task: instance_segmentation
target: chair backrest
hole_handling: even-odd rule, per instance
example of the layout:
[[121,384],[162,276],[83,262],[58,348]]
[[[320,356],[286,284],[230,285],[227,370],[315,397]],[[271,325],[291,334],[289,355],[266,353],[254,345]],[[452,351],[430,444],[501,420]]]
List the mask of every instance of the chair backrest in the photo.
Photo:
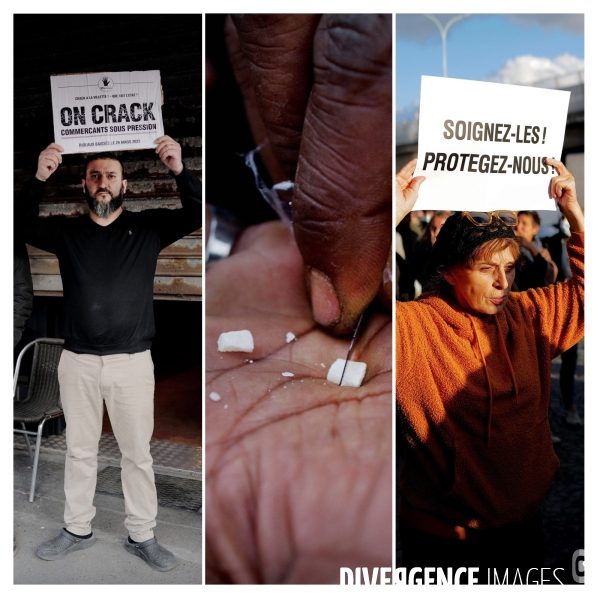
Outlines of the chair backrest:
[[46,412],[51,412],[53,408],[62,409],[60,398],[57,370],[63,348],[64,339],[57,339],[44,338],[42,339],[37,339],[35,345],[27,398],[25,402],[34,402],[45,405]]

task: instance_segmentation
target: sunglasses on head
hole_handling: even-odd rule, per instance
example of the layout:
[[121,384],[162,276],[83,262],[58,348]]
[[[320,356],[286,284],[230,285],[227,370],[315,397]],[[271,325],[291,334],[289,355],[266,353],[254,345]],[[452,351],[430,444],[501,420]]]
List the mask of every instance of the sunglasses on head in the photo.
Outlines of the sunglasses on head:
[[505,224],[512,227],[516,227],[518,222],[518,217],[516,212],[502,210],[504,211],[480,212],[468,212],[466,211],[462,212],[462,216],[468,218],[468,220],[476,226],[487,226],[491,224],[494,218],[494,217],[501,221]]

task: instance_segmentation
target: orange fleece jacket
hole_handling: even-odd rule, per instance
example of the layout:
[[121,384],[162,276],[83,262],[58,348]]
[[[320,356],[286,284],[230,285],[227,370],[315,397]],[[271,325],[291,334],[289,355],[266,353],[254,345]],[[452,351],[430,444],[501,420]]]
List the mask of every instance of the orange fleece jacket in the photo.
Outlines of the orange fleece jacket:
[[416,301],[396,304],[397,399],[402,421],[396,436],[404,446],[404,459],[400,483],[401,499],[410,507],[435,515],[453,525],[484,529],[526,520],[537,511],[548,490],[559,463],[552,446],[548,417],[551,382],[551,360],[583,338],[584,291],[583,268],[583,234],[573,233],[567,245],[573,277],[566,282],[518,293],[510,293],[503,310],[495,316],[470,316],[454,300],[431,294],[423,295]]

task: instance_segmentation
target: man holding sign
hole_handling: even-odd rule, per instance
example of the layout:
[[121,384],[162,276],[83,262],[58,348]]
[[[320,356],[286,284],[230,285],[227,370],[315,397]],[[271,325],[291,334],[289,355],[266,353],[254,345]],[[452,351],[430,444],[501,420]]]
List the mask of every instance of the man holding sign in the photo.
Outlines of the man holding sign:
[[44,560],[56,560],[95,543],[91,522],[95,514],[93,500],[96,483],[98,443],[100,439],[104,401],[122,454],[122,483],[129,536],[125,541],[125,548],[159,571],[169,570],[177,564],[174,555],[158,544],[153,532],[157,510],[157,499],[149,445],[153,429],[154,371],[149,349],[155,332],[153,312],[153,284],[158,255],[163,248],[199,228],[202,221],[201,182],[183,165],[180,145],[167,135],[156,138],[156,152],[174,177],[181,196],[182,209],[153,209],[134,213],[122,208],[127,183],[120,160],[114,154],[97,154],[87,160],[81,186],[89,206],[89,213],[73,219],[60,216],[37,218],[46,180],[56,171],[62,161],[60,145],[53,143],[40,154],[36,175],[23,186],[15,206],[16,227],[23,229],[28,243],[57,255],[64,287],[63,332],[65,343],[58,370],[61,398],[67,424],[67,451],[65,467],[65,527],[59,536],[39,546],[37,555]]

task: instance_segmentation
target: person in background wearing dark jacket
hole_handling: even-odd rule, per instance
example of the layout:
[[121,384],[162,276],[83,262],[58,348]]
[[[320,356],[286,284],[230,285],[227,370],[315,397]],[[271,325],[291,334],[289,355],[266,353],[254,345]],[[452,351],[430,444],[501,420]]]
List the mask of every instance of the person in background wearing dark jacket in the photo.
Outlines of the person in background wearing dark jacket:
[[122,484],[127,517],[124,523],[130,534],[123,544],[127,551],[141,558],[155,570],[166,571],[177,565],[174,555],[158,543],[153,532],[156,522],[157,498],[149,444],[153,430],[154,369],[150,353],[151,340],[155,332],[153,310],[153,285],[158,255],[163,248],[202,226],[202,196],[200,180],[182,163],[181,146],[168,136],[158,137],[156,152],[175,178],[181,196],[182,210],[155,209],[132,212],[122,208],[127,183],[120,160],[114,154],[97,154],[87,160],[81,186],[88,202],[89,212],[76,218],[56,217],[37,218],[46,180],[55,172],[62,160],[62,147],[53,143],[40,154],[36,176],[24,184],[15,206],[16,224],[24,230],[27,243],[58,255],[64,293],[62,332],[65,342],[58,369],[61,398],[66,421],[67,452],[65,466],[65,528],[57,537],[40,545],[36,555],[45,560],[56,560],[95,543],[91,522],[95,514],[93,503],[97,472],[97,452],[101,432],[104,401],[122,456]]
[[[578,343],[561,354],[560,384],[561,393],[565,410],[565,422],[571,426],[581,426],[583,422],[574,403],[575,389],[575,377],[578,355]],[[543,240],[547,246],[553,260],[558,266],[557,282],[562,282],[571,278],[571,271],[569,266],[566,248],[566,241],[570,236],[569,224],[563,216],[558,223],[558,233]]]
[[33,303],[33,288],[28,255],[24,241],[15,235],[14,244],[14,289],[13,312],[13,346],[16,347],[21,338],[27,321],[31,315]]
[[[13,347],[17,346],[22,336],[27,321],[31,315],[33,303],[33,288],[28,255],[25,244],[22,239],[15,235],[13,252],[14,260],[14,274],[13,287],[14,291],[13,308]],[[16,539],[13,542],[15,555],[17,550]]]
[[514,284],[512,288],[513,291],[523,291],[533,288],[543,287],[556,282],[558,269],[547,250],[536,236],[540,228],[541,221],[539,215],[536,211],[519,211],[518,216],[518,223],[516,229],[516,239],[519,245],[523,262],[522,266],[518,268]]
[[[519,211],[518,216],[518,223],[516,229],[516,239],[519,244],[522,262],[516,273],[515,281],[512,287],[512,291],[525,291],[529,289],[540,288],[552,284],[557,281],[558,268],[549,251],[537,237],[541,224],[541,220],[537,211]],[[551,430],[551,436],[553,443],[560,443],[562,439]]]
[[431,258],[431,254],[438,235],[447,218],[451,216],[452,213],[448,211],[436,211],[427,224],[422,234],[415,245],[414,251],[409,261],[413,268],[416,278],[424,289],[432,274],[428,270],[428,265]]

